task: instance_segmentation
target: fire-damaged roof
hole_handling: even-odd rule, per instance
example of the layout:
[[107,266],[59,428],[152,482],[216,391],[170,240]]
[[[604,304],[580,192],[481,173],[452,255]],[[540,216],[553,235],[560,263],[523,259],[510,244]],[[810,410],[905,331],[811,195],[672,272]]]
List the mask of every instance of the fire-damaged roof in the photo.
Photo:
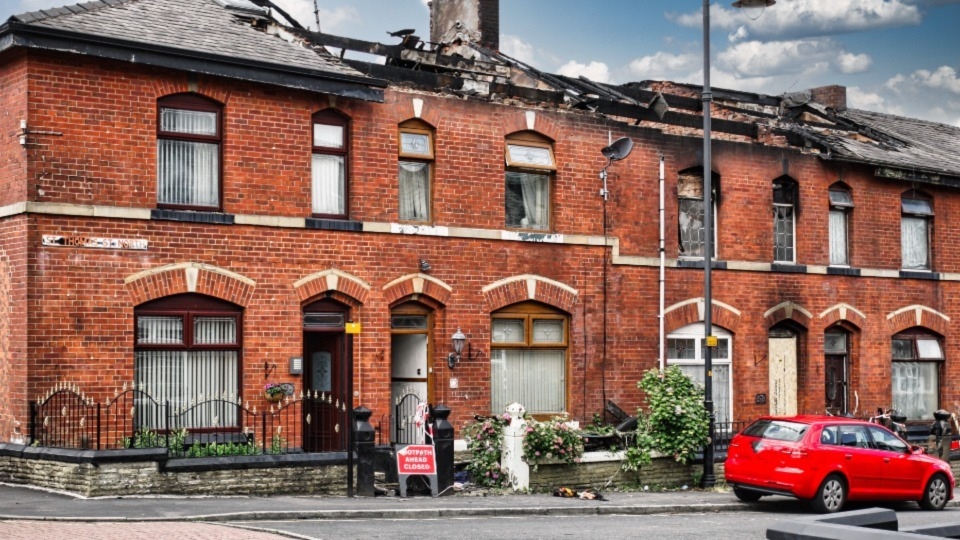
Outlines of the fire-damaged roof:
[[[702,126],[701,86],[664,81],[643,81],[616,85],[546,73],[496,50],[496,40],[476,38],[459,20],[427,43],[409,29],[388,33],[400,42],[392,45],[313,32],[303,28],[269,0],[97,0],[87,3],[14,16],[0,27],[0,51],[19,46],[65,51],[255,81],[382,102],[384,86],[391,85],[491,101],[552,108],[600,115],[627,124],[645,126],[676,134],[700,137]],[[960,128],[933,122],[847,108],[842,86],[774,96],[713,88],[712,130],[714,138],[768,145],[791,146],[800,151],[817,153],[821,158],[873,166],[876,176],[960,187]],[[346,57],[349,50],[379,57],[360,60]],[[339,55],[330,54],[328,48],[339,49]]]
[[247,0],[97,0],[85,3],[16,15],[0,26],[0,51],[19,46],[83,54],[304,89],[382,102],[382,89],[387,83],[364,75],[345,65],[321,47],[309,47],[301,41],[290,39],[286,26],[277,24],[270,10]]

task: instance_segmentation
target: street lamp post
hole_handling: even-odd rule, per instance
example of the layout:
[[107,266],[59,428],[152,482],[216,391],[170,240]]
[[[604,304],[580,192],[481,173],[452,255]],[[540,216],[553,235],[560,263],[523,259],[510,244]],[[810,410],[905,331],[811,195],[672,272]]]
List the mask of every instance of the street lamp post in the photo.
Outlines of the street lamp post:
[[[712,352],[718,341],[712,331],[712,289],[711,278],[713,247],[713,228],[712,166],[711,143],[711,110],[712,94],[710,84],[710,9],[709,0],[702,0],[703,26],[703,88],[702,92],[703,112],[703,190],[704,212],[704,326],[705,340],[703,352],[704,358],[704,405],[708,418],[708,428],[709,438],[703,453],[704,469],[701,485],[705,488],[713,487],[716,482],[714,471],[714,448],[715,420],[712,383]],[[737,0],[732,5],[737,8],[759,7],[764,8],[775,4],[775,0]]]

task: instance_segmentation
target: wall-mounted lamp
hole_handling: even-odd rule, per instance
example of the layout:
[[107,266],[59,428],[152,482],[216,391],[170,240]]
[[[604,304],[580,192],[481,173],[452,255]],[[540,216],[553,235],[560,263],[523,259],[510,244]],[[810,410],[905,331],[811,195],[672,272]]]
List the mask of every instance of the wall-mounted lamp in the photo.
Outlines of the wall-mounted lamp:
[[428,273],[432,268],[432,267],[429,262],[424,259],[420,258],[422,259],[419,259],[419,270],[424,273]]
[[[466,338],[459,327],[452,337],[452,342],[454,351],[448,355],[448,367],[453,369],[462,357],[463,348]],[[469,360],[473,360],[479,357],[482,352],[478,350],[476,354],[473,353],[471,345],[468,342],[466,358]]]

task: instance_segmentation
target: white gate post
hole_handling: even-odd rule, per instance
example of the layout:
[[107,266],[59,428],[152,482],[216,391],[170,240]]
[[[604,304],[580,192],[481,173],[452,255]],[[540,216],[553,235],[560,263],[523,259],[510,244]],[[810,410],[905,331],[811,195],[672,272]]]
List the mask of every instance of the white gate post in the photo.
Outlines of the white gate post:
[[505,471],[513,489],[517,491],[525,491],[529,489],[529,466],[523,459],[523,439],[525,435],[527,425],[523,417],[525,410],[521,404],[514,403],[507,406],[506,411],[511,419],[509,424],[504,427],[502,454],[502,462],[501,466]]

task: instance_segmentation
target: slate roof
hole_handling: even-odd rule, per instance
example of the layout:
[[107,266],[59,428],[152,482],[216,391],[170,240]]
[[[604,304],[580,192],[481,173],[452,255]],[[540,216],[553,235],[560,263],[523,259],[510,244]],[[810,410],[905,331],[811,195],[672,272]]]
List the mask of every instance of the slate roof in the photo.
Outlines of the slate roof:
[[[364,75],[343,63],[321,47],[308,47],[296,39],[288,39],[262,29],[267,25],[267,11],[243,0],[95,0],[80,4],[26,13],[12,17],[6,23],[12,30],[23,29],[48,32],[58,37],[115,45],[196,59],[211,59],[229,64],[251,66],[298,73],[304,75],[383,87],[385,83]],[[73,52],[85,53],[84,48]]]
[[835,159],[847,160],[904,170],[960,177],[960,128],[944,124],[899,116],[855,109],[847,109],[837,113],[835,117],[848,121],[871,137],[872,141],[863,141],[840,134],[821,136]]

